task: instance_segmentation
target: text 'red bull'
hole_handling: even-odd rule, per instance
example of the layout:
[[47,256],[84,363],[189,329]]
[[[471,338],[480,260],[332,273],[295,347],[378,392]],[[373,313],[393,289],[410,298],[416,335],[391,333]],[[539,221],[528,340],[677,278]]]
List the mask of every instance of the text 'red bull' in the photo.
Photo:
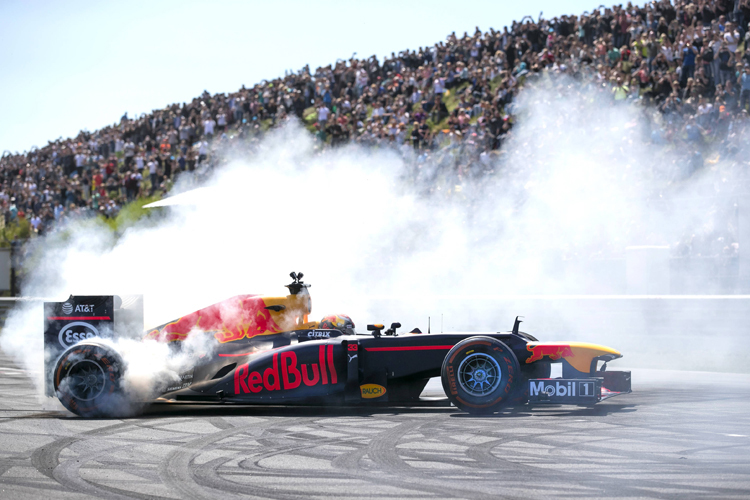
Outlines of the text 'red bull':
[[297,354],[293,351],[275,353],[272,358],[272,366],[265,369],[262,374],[258,371],[249,372],[249,364],[242,365],[235,370],[234,381],[235,394],[259,393],[264,390],[269,391],[288,390],[296,389],[302,385],[313,386],[320,383],[324,385],[337,383],[337,374],[333,359],[333,346],[329,345],[326,353],[326,346],[319,346],[319,362],[308,364],[304,363],[298,366]]
[[541,359],[545,356],[549,356],[550,360],[558,360],[564,357],[572,357],[573,353],[571,347],[568,345],[552,345],[539,344],[535,345],[527,345],[527,350],[533,354],[526,360],[526,363],[531,363]]
[[213,332],[216,339],[221,343],[229,342],[266,334],[280,333],[281,329],[272,317],[265,303],[261,297],[252,295],[240,295],[192,313],[151,332],[146,337],[170,342],[184,340],[193,329],[197,329],[207,332]]

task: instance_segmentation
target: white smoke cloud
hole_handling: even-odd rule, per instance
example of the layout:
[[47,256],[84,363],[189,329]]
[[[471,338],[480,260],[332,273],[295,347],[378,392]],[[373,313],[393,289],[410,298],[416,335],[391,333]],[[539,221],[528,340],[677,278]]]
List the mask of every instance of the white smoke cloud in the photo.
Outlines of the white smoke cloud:
[[[438,317],[445,316],[445,330],[509,330],[514,314],[526,314],[532,327],[554,327],[554,331],[528,329],[542,338],[558,340],[562,333],[573,333],[571,340],[612,341],[613,346],[635,350],[634,364],[651,365],[642,338],[607,334],[607,326],[592,320],[581,323],[582,312],[571,302],[521,302],[508,299],[522,295],[613,293],[619,284],[607,281],[607,273],[592,272],[592,258],[623,257],[627,245],[673,245],[685,230],[714,231],[724,219],[712,213],[713,201],[694,201],[721,193],[738,168],[727,161],[687,176],[684,170],[685,151],[667,152],[647,140],[646,112],[633,105],[616,106],[594,92],[574,93],[576,82],[566,82],[524,91],[518,106],[519,121],[488,176],[467,168],[470,159],[450,149],[435,154],[417,171],[389,148],[366,149],[352,145],[321,153],[315,149],[312,137],[295,122],[266,136],[255,155],[238,158],[216,171],[193,205],[170,207],[167,214],[135,225],[115,240],[109,231],[94,224],[80,224],[65,241],[48,242],[23,287],[24,295],[64,299],[70,294],[144,294],[146,327],[153,327],[226,298],[243,293],[287,294],[283,286],[289,271],[303,271],[313,285],[313,318],[330,313],[350,313],[361,332],[367,322],[401,321],[407,329],[417,325],[425,331],[429,315],[435,332]],[[30,369],[41,369],[42,308],[22,305],[11,314],[0,338],[0,346]],[[133,369],[139,379],[154,379],[159,361],[174,375],[183,366],[170,360],[167,349],[134,355]],[[643,310],[635,310],[627,318],[637,328],[648,322]],[[545,319],[535,322],[530,310]]]

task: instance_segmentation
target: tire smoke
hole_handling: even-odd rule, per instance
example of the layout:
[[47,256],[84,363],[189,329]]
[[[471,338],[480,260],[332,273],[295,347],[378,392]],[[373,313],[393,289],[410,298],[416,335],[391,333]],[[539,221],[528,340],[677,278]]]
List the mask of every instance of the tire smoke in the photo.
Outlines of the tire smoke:
[[[97,223],[79,222],[62,236],[48,237],[23,285],[23,295],[61,300],[72,294],[144,294],[146,327],[156,326],[218,301],[243,293],[282,295],[289,271],[304,271],[313,296],[313,319],[332,313],[349,313],[361,333],[367,323],[401,321],[406,332],[417,326],[426,332],[428,315],[432,317],[432,332],[443,314],[445,331],[508,330],[516,314],[527,315],[530,332],[547,340],[579,340],[608,343],[624,352],[629,366],[678,366],[708,330],[690,321],[686,332],[684,320],[696,302],[666,308],[645,299],[628,299],[625,275],[626,248],[637,246],[669,247],[673,256],[686,248],[729,258],[737,255],[739,244],[736,195],[748,160],[728,154],[708,153],[703,167],[693,166],[697,145],[670,150],[650,142],[649,130],[669,125],[651,110],[634,105],[613,105],[609,97],[582,90],[574,80],[545,80],[520,94],[517,123],[498,154],[480,155],[453,143],[427,155],[402,148],[347,146],[321,152],[308,132],[295,121],[269,133],[251,153],[235,154],[184,204],[172,206],[115,236]],[[154,393],[155,382],[174,378],[190,359],[174,357],[166,346],[125,340],[117,344],[128,364],[131,389],[137,395]],[[10,315],[0,338],[0,346],[28,370],[40,371],[43,362],[41,305],[23,302]],[[709,355],[684,368],[725,369],[718,356],[744,356],[749,350],[745,313],[736,309],[714,331]],[[706,308],[714,319],[726,304]],[[655,278],[647,274],[639,278],[647,289]],[[587,296],[611,297],[591,303]]]

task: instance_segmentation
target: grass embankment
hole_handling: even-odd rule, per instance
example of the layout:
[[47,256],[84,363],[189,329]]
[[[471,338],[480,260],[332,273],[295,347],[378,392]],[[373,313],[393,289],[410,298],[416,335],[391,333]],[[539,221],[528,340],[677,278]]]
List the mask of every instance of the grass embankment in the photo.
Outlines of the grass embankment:
[[[160,200],[160,196],[156,195],[154,196],[142,197],[134,200],[123,207],[115,218],[111,218],[100,215],[91,220],[91,223],[108,228],[117,234],[121,234],[127,229],[146,216],[151,215],[155,215],[161,212],[160,208],[150,209],[144,208],[145,205]],[[0,229],[0,247],[9,247],[13,240],[24,240],[38,236],[36,232],[32,230],[29,219],[23,218],[9,223]]]
[[110,218],[99,216],[98,219],[99,220],[116,232],[121,232],[133,225],[142,218],[147,215],[156,213],[161,209],[149,209],[144,207],[149,204],[160,200],[162,196],[154,195],[153,196],[143,197],[137,199],[127,204],[123,207],[115,218]]

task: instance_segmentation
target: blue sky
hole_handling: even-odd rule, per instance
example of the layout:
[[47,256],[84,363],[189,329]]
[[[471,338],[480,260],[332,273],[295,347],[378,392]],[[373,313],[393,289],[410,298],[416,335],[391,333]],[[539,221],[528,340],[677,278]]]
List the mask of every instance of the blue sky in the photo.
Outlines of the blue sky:
[[528,0],[523,2],[503,0],[473,0],[465,4],[454,1],[380,0],[376,2],[327,0],[270,2],[244,1],[132,1],[124,2],[4,0],[0,3],[0,142],[0,151],[22,151],[47,144],[47,140],[75,135],[81,129],[93,130],[114,122],[127,110],[130,116],[194,98],[205,89],[212,93],[235,91],[244,84],[250,86],[263,79],[271,79],[309,63],[314,68],[357,53],[358,57],[416,48],[443,40],[451,32],[473,31],[475,26],[498,29],[528,14],[536,19],[541,9],[546,17],[583,12],[597,5],[596,0]]

